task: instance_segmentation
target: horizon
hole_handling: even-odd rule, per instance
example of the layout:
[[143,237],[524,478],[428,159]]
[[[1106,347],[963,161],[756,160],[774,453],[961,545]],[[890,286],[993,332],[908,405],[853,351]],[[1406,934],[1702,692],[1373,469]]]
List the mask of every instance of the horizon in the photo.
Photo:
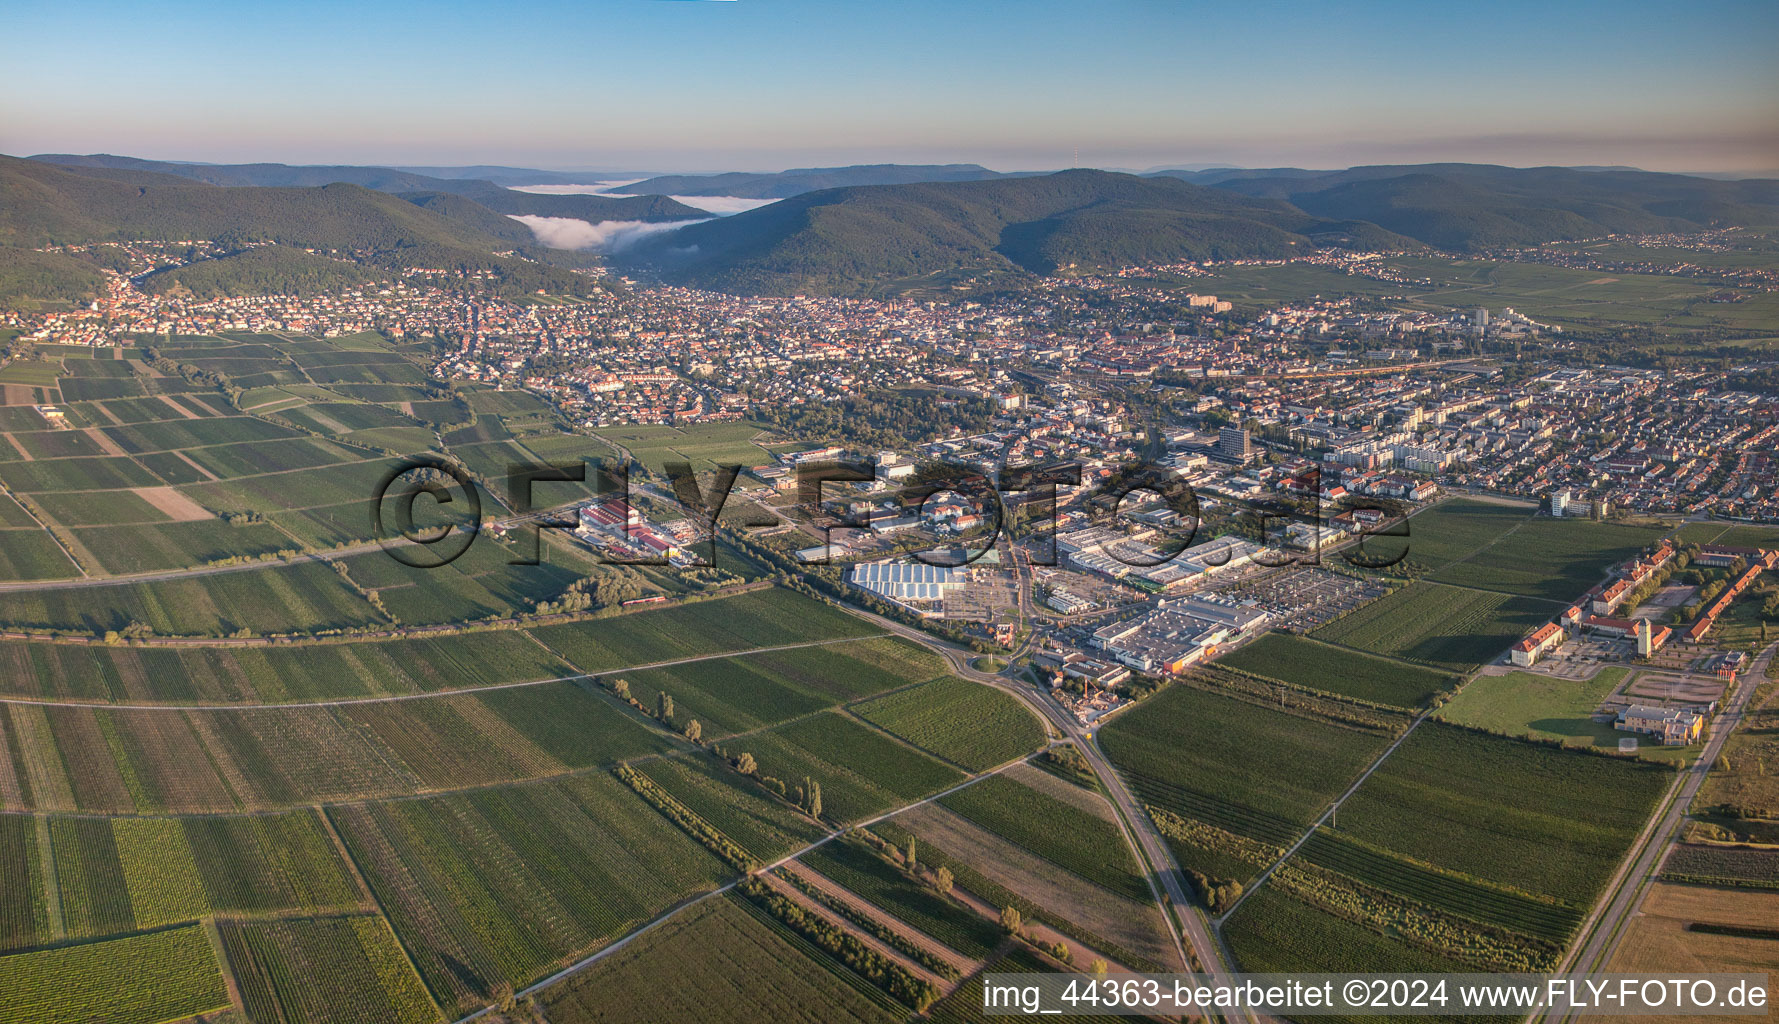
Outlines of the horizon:
[[692,174],[751,167],[970,162],[997,169],[1085,166],[1146,169],[1211,164],[1266,168],[1464,162],[1525,166],[1626,166],[1681,173],[1762,175],[1779,167],[1779,99],[1769,58],[1779,34],[1779,7],[1736,0],[1680,11],[1652,4],[1495,5],[1485,10],[1430,10],[1387,1],[1336,11],[1290,8],[1274,19],[1194,4],[1120,3],[1116,16],[1090,19],[1059,3],[953,9],[925,2],[885,9],[775,0],[693,4],[637,0],[585,8],[541,3],[518,15],[461,4],[438,9],[397,2],[366,10],[269,5],[220,22],[192,4],[166,8],[151,25],[134,24],[114,2],[22,12],[12,37],[31,42],[16,52],[0,150],[28,153],[115,153],[186,162],[438,166],[492,163],[541,169],[652,168]]
[[[894,161],[875,161],[850,164],[788,166],[772,169],[720,165],[706,168],[610,168],[533,165],[492,158],[455,163],[423,164],[373,160],[355,163],[342,160],[287,161],[252,159],[231,161],[181,159],[104,151],[81,153],[48,151],[21,155],[0,153],[20,160],[47,161],[52,157],[131,159],[198,167],[278,165],[300,168],[340,167],[381,168],[419,173],[487,168],[522,171],[531,170],[560,175],[585,174],[588,180],[564,184],[555,187],[613,187],[653,177],[695,177],[727,174],[782,175],[798,171],[822,171],[864,166],[975,166],[997,174],[1042,176],[1080,170],[1148,177],[1174,171],[1197,172],[1221,170],[1338,172],[1372,166],[1422,167],[1444,165],[1495,166],[1518,170],[1551,168],[1587,172],[1624,172],[1661,173],[1725,180],[1756,180],[1779,179],[1779,166],[1742,171],[1664,170],[1627,164],[1510,164],[1481,161],[1431,159],[1415,163],[1386,164],[1358,163],[1339,166],[1275,165],[1262,166],[1227,163],[1190,163],[1160,164],[1143,168],[1110,166],[998,167],[967,159],[917,164]],[[674,0],[678,2],[736,2],[740,0]]]

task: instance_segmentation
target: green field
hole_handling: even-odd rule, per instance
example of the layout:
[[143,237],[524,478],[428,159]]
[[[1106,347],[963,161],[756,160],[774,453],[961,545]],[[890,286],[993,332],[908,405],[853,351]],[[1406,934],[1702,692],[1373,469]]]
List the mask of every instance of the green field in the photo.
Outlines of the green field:
[[463,795],[329,808],[329,813],[426,983],[451,1017],[476,1008],[503,982],[520,988],[644,923],[678,901],[734,878],[732,870],[612,777],[597,773],[566,781],[483,790]]
[[443,1018],[382,918],[373,915],[264,922],[223,922],[217,928],[249,1019],[292,1024],[431,1024]]
[[406,700],[251,708],[179,709],[113,709],[83,705],[4,705],[11,727],[32,767],[28,803],[33,809],[113,813],[257,810],[491,784],[563,774],[672,748],[671,741],[610,701],[573,682]]
[[696,472],[705,472],[718,465],[738,465],[744,468],[772,463],[774,456],[752,440],[766,429],[761,425],[748,422],[690,424],[682,427],[633,425],[598,428],[599,437],[630,452],[631,457],[653,473],[665,474],[665,463],[673,461],[690,462]]
[[[1366,926],[1334,915],[1269,885],[1248,898],[1224,928],[1224,935],[1244,972],[1355,972],[1378,973],[1426,972],[1462,972],[1469,968],[1461,962],[1397,941]],[[1490,1018],[1468,1017],[1454,1019],[1483,1020]]]
[[1102,747],[1152,814],[1202,823],[1236,839],[1202,836],[1196,841],[1163,828],[1184,867],[1223,877],[1240,870],[1232,861],[1245,859],[1243,839],[1278,846],[1288,845],[1387,745],[1391,735],[1383,729],[1360,729],[1184,685],[1175,685],[1120,716],[1099,732]]
[[1664,527],[1539,517],[1530,520],[1469,557],[1443,568],[1432,576],[1434,581],[1491,590],[1570,604],[1578,600],[1584,592],[1605,580],[1608,567],[1635,557],[1661,537]]
[[187,927],[104,941],[0,957],[0,1024],[157,1024],[228,1007],[229,995],[211,946],[199,927]]
[[675,723],[698,720],[706,736],[719,737],[774,725],[861,697],[916,682],[942,670],[942,663],[923,649],[897,638],[873,638],[693,662],[673,667],[622,674],[634,697],[650,708],[656,706],[659,694],[666,693],[675,700]]
[[949,676],[857,704],[850,709],[862,718],[919,747],[972,771],[982,771],[1033,751],[1044,743],[1044,728],[1016,698],[984,685]]
[[1436,694],[1454,686],[1458,680],[1454,676],[1325,644],[1294,634],[1273,632],[1219,659],[1217,664],[1300,686],[1403,707],[1418,707]]
[[1149,887],[1120,831],[1112,821],[1088,813],[1002,774],[983,780],[942,799],[941,805],[1019,846],[1105,888],[1143,903],[1151,899]]
[[1535,510],[1527,507],[1458,498],[1414,514],[1407,520],[1408,532],[1407,563],[1424,568],[1439,568],[1475,553],[1509,533],[1530,522]]
[[1672,769],[1640,761],[1558,749],[1431,722],[1419,727],[1340,809],[1340,834],[1411,859],[1581,907],[1589,906],[1674,778]]
[[929,795],[964,779],[960,772],[839,713],[824,712],[768,732],[751,734],[723,745],[732,756],[746,751],[755,757],[761,777],[778,779],[789,793],[801,787],[806,775],[820,785],[823,799],[823,819],[844,824]]
[[1532,598],[1417,581],[1363,606],[1312,632],[1314,639],[1426,665],[1450,672],[1465,673],[1502,656],[1513,643],[1560,612],[1562,606]]
[[763,790],[703,754],[687,754],[678,756],[638,760],[635,767],[675,799],[752,854],[760,863],[769,863],[828,834],[822,826],[766,794]]
[[[1624,668],[1607,667],[1587,681],[1559,679],[1541,674],[1515,671],[1501,676],[1478,675],[1439,710],[1438,717],[1452,723],[1497,733],[1616,751],[1619,740],[1632,735],[1617,730],[1611,722],[1594,722],[1590,716],[1627,674]],[[1665,760],[1686,756],[1697,748],[1657,746],[1641,747],[1642,756]]]
[[751,912],[740,897],[711,898],[681,913],[604,960],[541,992],[539,1002],[551,1024],[625,1024],[643,1019],[697,1021],[713,1024],[755,1024],[766,1006],[780,1024],[889,1024],[907,1019],[907,1009],[889,1001],[863,978],[792,934]]
[[919,932],[972,959],[984,959],[1003,938],[998,925],[948,897],[940,896],[929,886],[916,882],[857,841],[836,839],[799,858],[800,870],[813,870],[873,904]]
[[15,641],[0,642],[0,692],[14,696],[90,701],[265,704],[417,693],[553,678],[574,674],[575,669],[516,630],[492,630],[458,635],[368,642],[244,647],[174,648],[57,644]]

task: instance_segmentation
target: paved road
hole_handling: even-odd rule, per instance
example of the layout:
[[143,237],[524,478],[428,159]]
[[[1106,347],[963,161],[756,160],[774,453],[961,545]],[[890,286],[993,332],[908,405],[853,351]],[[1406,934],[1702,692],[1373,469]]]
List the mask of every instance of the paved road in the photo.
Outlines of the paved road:
[[[1626,925],[1635,916],[1678,835],[1681,824],[1725,743],[1742,721],[1747,706],[1779,649],[1775,643],[1758,656],[1741,678],[1741,682],[1731,700],[1713,722],[1710,737],[1697,760],[1682,773],[1667,807],[1646,830],[1639,854],[1620,868],[1609,891],[1611,895],[1583,925],[1587,940],[1564,966],[1567,971],[1588,972],[1603,968],[1622,939]],[[1555,1023],[1571,1015],[1546,1015],[1544,1019]]]
[[[1148,874],[1158,902],[1164,892],[1174,912],[1163,914],[1183,962],[1197,962],[1198,969],[1223,985],[1231,981],[1220,941],[1214,936],[1183,883],[1183,875],[1161,835],[1087,731],[1070,714],[1032,689],[1007,677],[980,672],[971,666],[973,654],[937,639],[924,632],[883,617],[855,611],[873,621],[944,656],[958,675],[1008,692],[1036,711],[1057,733],[1074,744],[1100,778],[1117,811],[1121,830],[1154,870]],[[1243,1012],[1242,1019],[1253,1020],[1253,1015]]]

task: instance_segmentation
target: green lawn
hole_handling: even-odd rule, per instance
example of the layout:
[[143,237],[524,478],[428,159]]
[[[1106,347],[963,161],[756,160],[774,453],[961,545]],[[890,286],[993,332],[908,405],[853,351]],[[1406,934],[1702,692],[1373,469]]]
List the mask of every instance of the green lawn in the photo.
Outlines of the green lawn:
[[[1577,681],[1518,671],[1498,676],[1478,676],[1437,712],[1440,718],[1458,724],[1502,734],[1616,750],[1619,739],[1632,735],[1618,731],[1611,723],[1595,723],[1590,717],[1595,708],[1625,678],[1627,668],[1604,668],[1591,680]],[[1669,748],[1645,745],[1641,752],[1646,757],[1669,759],[1686,755],[1692,748]]]

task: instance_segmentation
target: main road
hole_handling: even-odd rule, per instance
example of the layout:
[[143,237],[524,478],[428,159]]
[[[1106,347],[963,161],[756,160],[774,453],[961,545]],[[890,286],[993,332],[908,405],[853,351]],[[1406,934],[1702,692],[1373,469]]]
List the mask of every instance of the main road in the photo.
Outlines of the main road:
[[[1099,777],[1118,812],[1121,830],[1153,869],[1149,874],[1152,886],[1159,886],[1158,896],[1165,894],[1164,916],[1184,964],[1189,967],[1195,960],[1200,972],[1210,976],[1215,984],[1230,985],[1232,981],[1221,946],[1183,885],[1183,875],[1170,850],[1141,805],[1100,750],[1091,733],[1063,708],[1005,675],[988,674],[974,668],[972,653],[891,619],[853,608],[855,612],[902,636],[941,654],[959,676],[1006,691],[1036,711],[1056,733],[1073,743]],[[1254,1021],[1255,1016],[1243,1010],[1239,1019]]]

